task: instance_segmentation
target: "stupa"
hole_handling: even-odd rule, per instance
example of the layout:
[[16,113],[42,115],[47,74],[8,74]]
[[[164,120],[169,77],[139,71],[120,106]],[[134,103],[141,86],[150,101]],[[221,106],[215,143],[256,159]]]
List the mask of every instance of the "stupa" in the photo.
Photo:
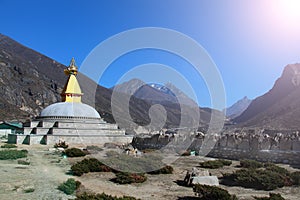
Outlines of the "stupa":
[[119,129],[117,124],[112,124],[105,122],[94,108],[81,102],[81,98],[83,95],[79,84],[76,77],[78,70],[76,66],[74,58],[73,58],[68,68],[64,70],[65,74],[69,77],[61,94],[62,102],[52,104],[42,110],[38,117],[23,124],[23,134],[10,134],[8,137],[8,143],[25,144],[54,144],[60,142],[65,142],[69,144],[92,144],[119,143],[130,143],[133,137],[125,134],[125,130]]

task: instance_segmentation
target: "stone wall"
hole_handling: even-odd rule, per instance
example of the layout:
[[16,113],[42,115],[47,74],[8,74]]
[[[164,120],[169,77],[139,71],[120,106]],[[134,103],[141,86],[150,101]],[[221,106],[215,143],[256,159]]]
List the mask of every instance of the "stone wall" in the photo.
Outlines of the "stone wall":
[[[272,162],[292,164],[300,166],[300,135],[299,131],[282,131],[268,130],[241,129],[237,130],[229,130],[225,131],[220,134],[215,134],[211,139],[215,141],[215,145],[207,156],[222,158],[225,158],[237,160],[244,159],[253,159],[265,162]],[[139,149],[153,148],[154,149],[160,149],[167,145],[172,143],[176,140],[178,140],[178,136],[172,137],[167,137],[163,135],[155,135],[151,137],[142,138],[137,137],[133,139],[133,145]],[[201,148],[206,134],[198,134],[192,133],[188,139],[193,142],[185,144],[192,144],[188,146],[185,149],[196,150],[201,154]]]
[[26,144],[30,145],[35,144],[44,144],[53,145],[59,142],[60,141],[64,141],[68,144],[92,144],[103,145],[106,143],[127,144],[132,142],[133,136],[127,135],[97,135],[99,136],[91,135],[85,135],[81,137],[82,136],[76,135],[67,135],[69,136],[63,135],[35,135],[33,134],[29,135],[13,134],[9,134],[8,139],[8,143],[19,144]]

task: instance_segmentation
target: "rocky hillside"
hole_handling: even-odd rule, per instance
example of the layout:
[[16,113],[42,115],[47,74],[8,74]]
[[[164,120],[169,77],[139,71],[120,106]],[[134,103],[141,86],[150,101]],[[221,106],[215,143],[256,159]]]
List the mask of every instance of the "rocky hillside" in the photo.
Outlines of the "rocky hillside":
[[268,128],[273,129],[299,129],[300,127],[300,72],[300,64],[290,64],[285,67],[283,72],[281,76],[275,83],[272,89],[265,94],[253,100],[249,106],[241,115],[234,119],[235,122],[239,123],[240,126],[252,126]]
[[[1,93],[0,100],[1,113],[0,120],[6,120],[17,119],[22,121],[39,115],[40,111],[47,106],[61,100],[60,94],[67,79],[63,72],[65,66],[33,50],[28,48],[4,35],[0,35],[0,89]],[[78,74],[78,79],[82,89],[84,91],[83,102],[95,107],[104,118],[108,121],[113,122],[114,120],[111,115],[110,102],[111,90],[100,86],[90,79],[82,74]],[[133,98],[133,100],[138,106],[134,107],[132,114],[133,118],[138,118],[146,124],[148,119],[147,111],[143,109],[149,107],[147,102]]]
[[243,113],[248,107],[250,104],[252,100],[248,99],[246,95],[243,99],[241,99],[228,108],[226,110],[226,116],[232,119],[237,117]]
[[0,94],[1,120],[6,119],[22,119],[34,116],[36,116],[42,108],[54,102],[57,102],[60,98],[59,94],[63,86],[66,77],[60,72],[63,70],[64,66],[47,57],[40,54],[16,42],[5,36],[0,34]]

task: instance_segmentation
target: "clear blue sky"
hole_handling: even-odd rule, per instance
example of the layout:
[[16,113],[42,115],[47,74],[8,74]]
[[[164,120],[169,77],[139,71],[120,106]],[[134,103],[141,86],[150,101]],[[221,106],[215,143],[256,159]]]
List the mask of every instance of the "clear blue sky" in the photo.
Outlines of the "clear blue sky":
[[[71,57],[75,57],[79,66],[94,47],[109,37],[132,28],[151,27],[160,27],[173,29],[187,35],[195,40],[205,48],[216,64],[222,76],[226,91],[228,106],[244,96],[254,98],[261,95],[270,89],[275,81],[281,74],[283,69],[287,64],[300,62],[300,1],[294,0],[211,0],[162,0],[138,0],[134,1],[128,0],[89,0],[85,1],[73,0],[26,1],[18,0],[0,0],[1,16],[0,32],[35,50],[44,54],[66,65],[70,62]],[[210,106],[210,101],[206,89],[199,77],[195,76],[184,61],[177,57],[164,52],[152,50],[144,50],[130,53],[119,58],[112,64],[100,83],[107,87],[112,87],[123,73],[138,65],[149,63],[161,63],[175,68],[184,74],[191,84],[199,85],[195,89],[201,106]]]

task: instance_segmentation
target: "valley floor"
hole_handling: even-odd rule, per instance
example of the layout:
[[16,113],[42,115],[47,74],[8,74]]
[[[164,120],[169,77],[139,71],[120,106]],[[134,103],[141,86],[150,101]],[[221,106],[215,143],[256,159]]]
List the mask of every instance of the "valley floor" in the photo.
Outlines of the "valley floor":
[[[30,165],[21,165],[16,162],[18,161],[0,160],[0,200],[23,199],[71,199],[76,197],[66,195],[56,188],[61,183],[72,177],[79,181],[83,184],[84,188],[91,192],[100,193],[104,192],[108,194],[120,196],[125,195],[133,196],[145,200],[160,199],[173,200],[182,197],[193,197],[194,195],[192,188],[182,186],[177,183],[184,179],[186,171],[198,166],[201,161],[211,159],[195,156],[191,157],[179,157],[175,162],[171,164],[175,170],[173,174],[168,175],[147,175],[148,180],[141,184],[123,185],[119,185],[109,181],[116,176],[112,173],[107,173],[103,172],[86,174],[80,177],[74,177],[67,174],[72,163],[76,162],[76,158],[72,159],[65,159],[58,153],[49,150],[53,146],[35,146],[19,145],[17,149],[25,149],[29,150],[28,157],[30,161]],[[226,189],[232,194],[236,194],[239,199],[244,200],[254,200],[253,196],[268,196],[269,191],[260,191],[238,187],[229,187],[220,185],[220,187]],[[298,200],[300,197],[300,187],[286,187],[271,191],[275,193],[279,193],[285,198],[289,200]],[[231,166],[220,169],[209,170],[210,173],[219,177],[225,172],[232,172],[238,168],[233,167],[238,165],[238,161],[234,161]],[[292,171],[298,170],[285,165],[280,165]]]

